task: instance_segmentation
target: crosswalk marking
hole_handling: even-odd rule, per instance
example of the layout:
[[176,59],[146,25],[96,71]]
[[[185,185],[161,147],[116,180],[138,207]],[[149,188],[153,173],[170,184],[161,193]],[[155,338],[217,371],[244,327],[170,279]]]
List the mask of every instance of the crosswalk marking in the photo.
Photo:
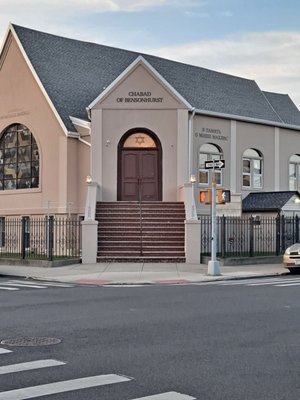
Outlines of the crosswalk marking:
[[29,281],[11,280],[10,281],[6,283],[17,283],[29,285],[34,285],[45,286],[50,287],[48,286],[68,288],[74,287],[74,285],[62,283],[50,282],[42,282],[38,281],[38,282]]
[[4,282],[6,283],[1,283],[1,285],[6,286],[14,286],[19,287],[34,288],[43,289],[47,289],[47,287],[39,285],[29,285],[24,283],[20,283]]
[[[133,378],[124,375],[109,374],[105,375],[101,375],[75,379],[28,387],[1,392],[0,393],[0,400],[24,400],[29,399],[78,390],[114,384],[131,381]],[[40,360],[7,365],[5,366],[0,366],[0,375],[22,372],[44,368],[61,366],[66,364],[65,362],[52,359],[46,359]],[[188,395],[172,391],[138,398],[133,400],[196,400],[196,398]],[[9,353],[13,351],[2,348],[0,348],[0,354]]]
[[186,395],[175,392],[168,392],[160,394],[133,399],[136,400],[196,400],[196,398]]
[[13,351],[4,348],[0,348],[0,354],[2,354],[11,353]]
[[293,286],[295,286],[300,285],[300,282],[296,282],[298,283],[294,283],[282,284],[277,284],[274,286],[278,287]]
[[0,290],[4,290],[13,291],[19,290],[19,288],[15,288],[5,287],[0,286]]
[[[289,284],[291,283],[295,283],[295,280],[293,279],[282,279],[280,280],[265,281],[263,282],[247,283],[247,286],[253,286],[270,285],[277,285],[279,283],[284,282]],[[300,282],[297,283],[300,284]]]
[[43,396],[54,394],[63,393],[71,391],[95,387],[124,382],[132,380],[124,376],[112,374],[102,375],[76,379],[58,382],[36,386],[24,388],[2,392],[0,392],[0,400],[21,400],[30,399],[38,397]]
[[51,359],[47,359],[43,360],[40,360],[9,365],[0,367],[0,375],[24,371],[37,369],[42,368],[55,367],[53,366],[65,365],[65,362],[55,360]]
[[249,283],[249,282],[254,284],[255,283],[274,282],[279,282],[288,280],[292,280],[295,281],[295,278],[261,278],[259,279],[244,279],[236,281],[231,281],[233,280],[227,281],[223,281],[217,282],[218,284],[226,286],[227,285],[244,285],[245,283]]
[[300,285],[300,277],[290,277],[292,278],[284,277],[275,277],[273,278],[260,278],[254,279],[252,278],[236,280],[227,280],[223,281],[205,282],[197,285],[208,285],[229,286],[244,286],[251,287],[262,286],[266,286],[283,287],[296,286]]

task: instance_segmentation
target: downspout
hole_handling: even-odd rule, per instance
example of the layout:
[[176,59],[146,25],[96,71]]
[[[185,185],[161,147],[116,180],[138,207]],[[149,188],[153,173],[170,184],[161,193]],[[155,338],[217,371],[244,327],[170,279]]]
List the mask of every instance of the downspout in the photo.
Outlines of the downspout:
[[82,143],[90,147],[91,147],[91,143],[88,142],[79,137],[78,140]]
[[188,165],[188,178],[190,181],[191,176],[193,173],[193,128],[193,121],[195,113],[196,111],[194,106],[190,111],[191,111],[191,113],[189,117],[188,128]]

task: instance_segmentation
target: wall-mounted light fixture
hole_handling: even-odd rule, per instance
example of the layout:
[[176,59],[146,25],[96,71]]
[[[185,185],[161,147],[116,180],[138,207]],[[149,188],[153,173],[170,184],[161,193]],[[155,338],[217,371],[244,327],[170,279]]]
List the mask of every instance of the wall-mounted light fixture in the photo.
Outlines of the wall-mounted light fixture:
[[190,177],[190,183],[194,184],[196,182],[196,178],[194,174],[191,174]]
[[92,178],[89,174],[86,178],[86,183],[89,184],[92,182]]

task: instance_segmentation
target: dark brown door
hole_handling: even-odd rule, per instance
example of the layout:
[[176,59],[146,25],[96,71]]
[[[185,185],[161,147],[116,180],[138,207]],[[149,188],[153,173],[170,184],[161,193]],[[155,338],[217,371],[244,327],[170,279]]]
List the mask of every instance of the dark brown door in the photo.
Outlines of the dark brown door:
[[121,154],[121,161],[120,159],[121,170],[120,179],[121,177],[120,187],[121,191],[120,196],[120,200],[125,201],[156,201],[160,200],[159,189],[159,182],[158,153],[157,149],[141,150],[122,149]]

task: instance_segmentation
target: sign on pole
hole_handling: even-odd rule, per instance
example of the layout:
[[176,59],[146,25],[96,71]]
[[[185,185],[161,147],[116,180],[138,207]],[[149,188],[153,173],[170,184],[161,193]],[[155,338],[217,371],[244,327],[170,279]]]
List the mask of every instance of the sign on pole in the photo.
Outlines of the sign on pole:
[[225,160],[214,160],[210,161],[205,161],[205,169],[221,169],[225,167]]

